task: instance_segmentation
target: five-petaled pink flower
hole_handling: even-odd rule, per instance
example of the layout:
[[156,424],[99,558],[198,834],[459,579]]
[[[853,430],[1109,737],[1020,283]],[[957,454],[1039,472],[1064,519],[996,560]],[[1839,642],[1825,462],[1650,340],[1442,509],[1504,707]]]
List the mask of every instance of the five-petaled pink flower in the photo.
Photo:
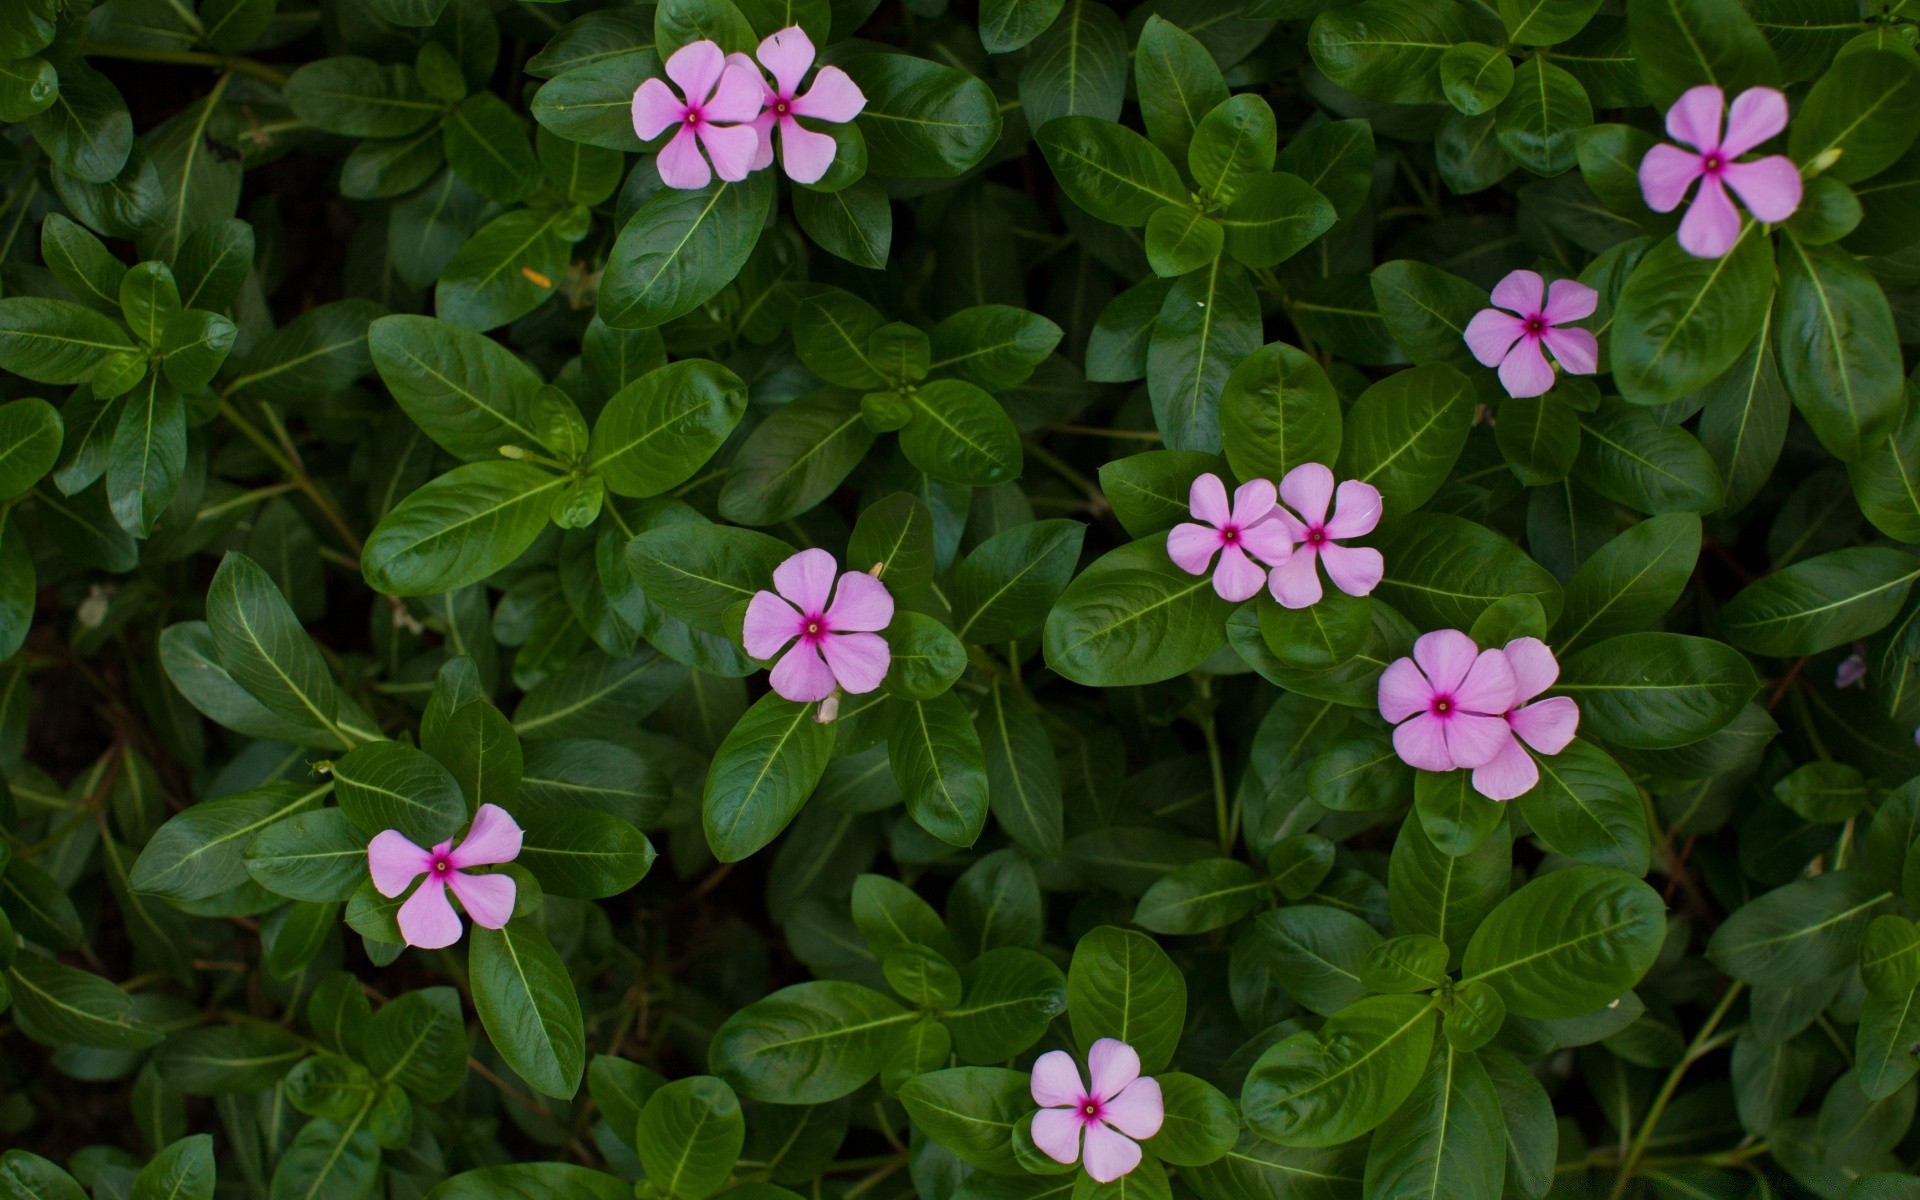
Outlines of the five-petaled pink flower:
[[744,621],[744,648],[757,660],[773,659],[790,641],[796,643],[773,668],[769,681],[775,693],[792,702],[825,701],[838,687],[851,695],[872,692],[887,673],[891,655],[886,641],[877,633],[890,625],[895,603],[885,586],[872,575],[851,571],[836,575],[837,565],[831,553],[814,547],[791,556],[772,572],[776,592],[761,589],[751,599]]
[[1281,481],[1278,494],[1288,507],[1276,508],[1276,517],[1296,544],[1290,558],[1271,572],[1268,586],[1275,600],[1289,609],[1307,608],[1322,599],[1322,589],[1315,560],[1324,561],[1328,578],[1350,596],[1367,596],[1384,576],[1384,559],[1378,549],[1342,546],[1336,539],[1359,537],[1374,530],[1382,514],[1382,496],[1376,487],[1354,479],[1340,483],[1336,494],[1333,471],[1321,463],[1306,463],[1292,469]]
[[395,915],[406,944],[423,949],[437,949],[452,945],[461,936],[462,926],[446,896],[449,889],[476,924],[489,929],[503,928],[512,914],[516,895],[515,879],[505,873],[469,874],[467,868],[511,862],[521,853],[522,833],[518,825],[503,808],[485,803],[477,811],[465,838],[456,847],[451,838],[426,851],[393,828],[379,833],[368,845],[369,868],[376,890],[389,899],[400,896],[415,879],[424,874],[426,878]]
[[1738,237],[1742,220],[1725,190],[1730,186],[1758,221],[1782,222],[1795,212],[1802,198],[1802,181],[1796,166],[1785,155],[1772,155],[1748,162],[1734,161],[1783,130],[1788,122],[1787,98],[1779,90],[1763,87],[1748,88],[1733,101],[1722,136],[1724,93],[1718,86],[1702,85],[1687,90],[1668,111],[1666,119],[1667,134],[1692,149],[1662,143],[1649,149],[1638,170],[1644,199],[1655,212],[1669,212],[1678,207],[1695,180],[1701,181],[1697,195],[1678,229],[1679,246],[1695,257],[1718,258],[1728,253]]
[[1555,374],[1542,352],[1543,343],[1562,369],[1572,374],[1593,374],[1597,366],[1597,340],[1589,330],[1563,327],[1593,314],[1598,304],[1598,291],[1574,280],[1556,280],[1548,288],[1538,273],[1523,269],[1511,272],[1491,290],[1492,307],[1480,310],[1471,320],[1463,335],[1473,355],[1484,366],[1499,366],[1499,380],[1510,396],[1521,398],[1542,395],[1553,386]]
[[775,86],[769,86],[761,78],[762,109],[752,123],[760,138],[752,168],[759,171],[773,161],[773,133],[777,126],[780,135],[782,166],[789,178],[804,185],[818,182],[832,165],[838,148],[833,136],[804,128],[796,118],[800,117],[837,124],[851,121],[863,111],[867,99],[846,72],[835,66],[823,66],[815,76],[812,88],[801,94],[798,89],[816,54],[814,44],[799,25],[777,31],[763,40],[756,51],[759,61],[774,76]]
[[[730,60],[715,42],[705,39],[682,46],[666,61],[665,72],[681,88],[681,97],[657,77],[643,81],[632,99],[632,121],[640,139],[650,141],[677,124],[678,129],[658,155],[657,165],[662,181],[669,187],[688,190],[706,187],[715,171],[723,181],[738,182],[752,171],[759,136],[751,124],[760,112],[763,84],[751,68]],[[713,161],[712,172],[699,151],[702,145]]]
[[1377,686],[1380,715],[1395,726],[1392,743],[1403,761],[1419,769],[1440,772],[1461,768],[1480,768],[1494,759],[1513,738],[1505,716],[1515,704],[1516,680],[1507,656],[1499,650],[1480,651],[1469,636],[1457,630],[1438,630],[1422,635],[1414,644],[1411,658],[1402,657],[1386,667]]
[[1271,480],[1254,479],[1237,488],[1230,507],[1221,478],[1210,472],[1196,477],[1190,488],[1190,513],[1206,524],[1187,522],[1176,525],[1167,538],[1168,554],[1175,564],[1191,575],[1204,575],[1217,552],[1220,560],[1211,582],[1222,599],[1238,603],[1256,595],[1268,577],[1261,561],[1272,567],[1286,562],[1294,550],[1286,526],[1271,519],[1276,510],[1276,490]]
[[1088,1175],[1096,1182],[1108,1183],[1131,1172],[1143,1158],[1138,1142],[1157,1135],[1165,1118],[1163,1096],[1157,1080],[1140,1077],[1141,1059],[1131,1046],[1114,1038],[1102,1038],[1093,1043],[1087,1058],[1092,1087],[1084,1087],[1073,1058],[1063,1050],[1050,1051],[1035,1061],[1030,1080],[1031,1097],[1042,1108],[1033,1119],[1031,1134],[1034,1144],[1055,1161],[1068,1165],[1082,1159],[1082,1131],[1085,1135],[1084,1164]]
[[1539,768],[1525,746],[1545,756],[1557,755],[1571,742],[1577,730],[1580,716],[1577,704],[1569,697],[1555,697],[1528,703],[1555,683],[1559,669],[1554,653],[1537,638],[1525,637],[1508,642],[1503,651],[1515,680],[1514,698],[1504,716],[1513,735],[1492,760],[1474,770],[1472,781],[1475,790],[1487,798],[1499,801],[1514,799],[1533,789],[1539,778]]

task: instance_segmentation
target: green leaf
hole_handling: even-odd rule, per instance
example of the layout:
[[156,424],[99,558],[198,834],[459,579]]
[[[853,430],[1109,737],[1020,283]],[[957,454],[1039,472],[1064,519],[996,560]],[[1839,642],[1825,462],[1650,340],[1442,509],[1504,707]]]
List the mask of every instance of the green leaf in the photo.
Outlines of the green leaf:
[[1273,171],[1276,151],[1275,117],[1267,100],[1247,92],[1220,103],[1204,115],[1194,133],[1188,152],[1188,166],[1198,188],[1216,205],[1231,205],[1255,181]]
[[789,544],[757,531],[710,525],[702,521],[680,521],[658,525],[637,535],[628,546],[625,555],[649,601],[698,629],[731,637],[737,632],[729,627],[726,614],[735,604],[750,601],[755,592],[769,585],[772,571],[795,552]]
[[[1862,456],[1899,421],[1903,410],[1902,365],[1891,311],[1877,281],[1851,255],[1832,247],[1810,247],[1788,237],[1780,249],[1780,286],[1775,308],[1781,374],[1794,404],[1828,450],[1845,462]],[[1916,103],[1920,103],[1920,71],[1916,71]]]
[[[130,874],[134,890],[179,900],[205,899],[225,891],[248,878],[247,852],[256,837],[276,823],[313,808],[325,795],[330,786],[272,782],[251,790],[203,801],[169,818],[143,848]],[[357,848],[363,864],[365,844],[363,839]]]
[[1000,402],[976,385],[955,379],[935,379],[907,391],[905,398],[913,416],[900,434],[900,448],[911,463],[932,477],[959,484],[986,487],[1016,479],[1021,474],[1023,455],[1018,431]]
[[1920,470],[1913,465],[1920,460],[1920,405],[1909,395],[1899,425],[1871,441],[1861,455],[1846,464],[1853,492],[1862,513],[1882,532],[1899,542],[1920,541]]
[[341,56],[316,60],[296,70],[284,87],[287,104],[302,121],[327,132],[357,137],[398,137],[414,132],[434,120],[442,110],[441,103],[425,95],[410,67],[392,64],[384,66],[361,56]]
[[854,984],[836,981],[816,981],[786,987],[734,1013],[713,1036],[709,1052],[709,1067],[746,1096],[786,1104],[822,1104],[850,1094],[878,1074],[897,1035],[920,1017],[877,991]]
[[926,701],[897,698],[889,706],[887,730],[888,757],[909,813],[922,828],[950,845],[971,846],[983,829],[989,805],[987,769],[980,740],[961,700],[950,692]]
[[1040,711],[1020,691],[994,679],[974,716],[975,731],[982,747],[990,808],[1001,829],[1019,846],[1038,855],[1056,857],[1062,850],[1064,801],[1053,744],[1046,734]]
[[1463,448],[1473,417],[1473,390],[1466,377],[1449,366],[1431,365],[1398,372],[1368,388],[1347,413],[1337,475],[1373,484],[1382,494],[1384,520],[1393,521],[1420,507],[1438,490]]
[[1276,342],[1255,351],[1234,368],[1220,395],[1220,419],[1223,444],[1235,475],[1242,479],[1266,478],[1278,481],[1295,467],[1310,462],[1328,463],[1337,460],[1341,442],[1342,417],[1335,389],[1318,362],[1294,347]]
[[1026,119],[1035,130],[1062,116],[1085,116],[1112,122],[1118,121],[1125,96],[1128,68],[1127,37],[1120,20],[1109,6],[1095,0],[1066,0],[1055,20],[1031,44],[1019,78],[1019,96]]
[[[1472,361],[1463,336],[1468,323],[1485,302],[1483,291],[1470,281],[1426,263],[1402,259],[1382,264],[1369,275],[1372,292],[1382,317],[1396,341],[1417,365],[1444,363],[1465,367]],[[1502,401],[1501,419],[1504,423],[1510,402]]]
[[1576,134],[1593,123],[1593,110],[1585,90],[1571,73],[1547,61],[1543,56],[1532,56],[1516,70],[1512,89],[1496,111],[1496,138],[1510,157],[1537,175],[1556,175],[1571,169],[1577,161]]
[[1572,697],[1580,705],[1583,731],[1601,740],[1622,746],[1649,749],[1671,748],[1696,742],[1730,723],[1758,689],[1758,681],[1745,657],[1723,643],[1692,636],[1659,632],[1622,635],[1593,644],[1564,663],[1557,691]]
[[740,273],[758,238],[772,200],[773,185],[763,173],[736,184],[717,180],[705,188],[691,191],[663,188],[652,195],[625,225],[611,251],[599,293],[599,317],[615,328],[652,328],[682,316],[710,300]]
[[1036,137],[1061,187],[1075,204],[1099,219],[1123,226],[1143,226],[1156,209],[1166,205],[1185,206],[1188,202],[1185,188],[1171,161],[1147,139],[1114,121],[1088,116],[1062,116],[1039,128]]
[[1218,399],[1235,367],[1261,346],[1260,303],[1246,272],[1236,264],[1216,259],[1212,264],[1177,280],[1165,298],[1148,344],[1146,370],[1155,423],[1169,449],[1218,452],[1221,445]]
[[1064,4],[1064,0],[984,0],[980,8],[979,33],[983,46],[989,54],[1007,54],[1028,44],[1048,28],[1057,17]]
[[4,977],[12,998],[12,1014],[23,1032],[42,1040],[126,1051],[143,1049],[162,1041],[161,1032],[131,1017],[131,997],[110,981],[30,952],[16,954]]
[[1789,151],[1796,162],[1807,165],[1837,149],[1840,153],[1823,174],[1847,184],[1871,178],[1901,158],[1915,140],[1916,122],[1920,120],[1920,66],[1911,54],[1891,49],[1861,49],[1845,55],[1844,64],[1824,75],[1808,93],[1795,117],[1789,137]]
[[1601,1008],[1632,988],[1652,965],[1666,935],[1665,905],[1657,893],[1637,878],[1619,869],[1580,865],[1538,877],[1497,906],[1475,932],[1462,959],[1465,978],[1491,984],[1514,1014],[1537,1019],[1570,1018]]
[[1079,559],[1086,526],[1072,520],[1054,519],[1020,525],[981,542],[955,570],[946,590],[954,615],[954,633],[970,644],[1002,643],[1026,635],[1051,619],[1048,612],[1066,589]]
[[611,396],[594,424],[589,454],[592,469],[616,495],[643,497],[657,495],[687,481],[713,456],[738,424],[747,407],[747,386],[727,368],[703,359],[688,359],[652,370]]
[[1672,513],[1640,521],[1599,548],[1581,564],[1565,587],[1564,606],[1553,631],[1557,653],[1565,658],[1577,647],[1620,633],[1633,632],[1655,626],[1677,601],[1692,577],[1702,541],[1701,519],[1693,513]]
[[360,830],[369,837],[383,830],[396,829],[418,845],[429,846],[451,838],[466,822],[470,811],[453,776],[427,753],[397,742],[384,741],[367,744],[347,753],[334,763],[333,772],[340,807]]
[[580,210],[513,209],[488,221],[462,243],[437,274],[433,305],[442,319],[475,330],[488,330],[515,320],[542,306],[554,295],[555,282],[564,278],[571,255],[571,244],[586,228]]
[[0,368],[41,383],[74,384],[87,380],[110,355],[131,348],[133,344],[120,324],[93,310],[68,301],[18,296],[0,300]]
[[1670,238],[1657,243],[1635,266],[1615,304],[1610,351],[1612,369],[1622,397],[1633,404],[1668,404],[1715,381],[1732,367],[1765,324],[1769,305],[1771,272],[1766,235],[1750,222],[1727,255],[1718,259],[1695,259]]
[[1778,85],[1780,72],[1773,51],[1738,0],[1628,0],[1627,10],[1632,56],[1636,60],[1650,100],[1658,106],[1669,106],[1683,92],[1694,85],[1713,84],[1731,97],[1755,85]]
[[59,86],[53,104],[29,118],[25,125],[37,144],[60,170],[94,185],[115,181],[135,150],[132,122],[126,103],[114,83],[75,55],[59,62]]
[[1463,115],[1477,116],[1494,110],[1511,91],[1514,81],[1514,68],[1507,52],[1479,42],[1464,42],[1449,48],[1439,60],[1441,87],[1447,102]]
[[162,1148],[134,1179],[129,1200],[211,1200],[215,1193],[215,1167],[212,1137],[206,1133],[180,1139]]
[[670,1083],[652,1092],[640,1115],[634,1145],[650,1184],[675,1200],[703,1200],[719,1188],[731,1172],[745,1142],[745,1119],[733,1090],[721,1080],[708,1076],[695,1076]]
[[588,899],[607,897],[627,892],[644,877],[654,861],[655,851],[646,835],[627,821],[611,813],[584,809],[554,809],[528,816],[523,823],[524,843],[519,862],[534,874],[547,894]]
[[963,1061],[980,1064],[1004,1061],[1025,1052],[1044,1036],[1053,1019],[1067,1010],[1066,982],[1057,965],[1032,950],[1009,945],[987,950],[962,970],[963,1001],[946,1012],[944,1019],[952,1035],[954,1049]]
[[858,124],[868,144],[869,168],[874,174],[914,178],[948,179],[962,174],[980,163],[1001,137],[1002,121],[999,104],[987,84],[967,72],[920,58],[894,53],[864,53],[842,61],[842,65],[867,98]]
[[1372,996],[1343,1007],[1316,1032],[1296,1032],[1264,1051],[1248,1073],[1241,1100],[1244,1117],[1254,1132],[1281,1145],[1332,1146],[1373,1130],[1400,1106],[1419,1081],[1435,1038],[1435,1001],[1423,995]]
[[722,861],[739,861],[767,844],[791,821],[823,775],[834,744],[834,729],[816,720],[818,705],[785,700],[770,692],[755,703],[732,728],[716,752],[707,776],[702,807],[707,842]]
[[539,927],[520,917],[499,930],[472,928],[469,970],[474,1007],[496,1050],[528,1085],[543,1094],[567,1100],[577,1092],[584,1067],[584,1032],[579,1000],[564,961]]
[[1467,9],[1449,0],[1365,0],[1361,4],[1329,10],[1316,16],[1308,35],[1308,47],[1314,62],[1334,83],[1367,99],[1396,104],[1436,103],[1442,100],[1437,68],[1442,55],[1451,45],[1472,39]]
[[547,525],[554,496],[570,482],[568,478],[519,461],[474,462],[457,468],[415,490],[381,520],[367,540],[362,561],[368,583],[378,591],[395,596],[429,595],[454,590],[487,578],[517,558]]
[[1401,1107],[1378,1128],[1369,1143],[1365,1176],[1366,1195],[1384,1200],[1456,1200],[1500,1194],[1503,1187],[1507,1147],[1507,1129],[1499,1095],[1481,1059],[1442,1040],[1435,1043],[1419,1080]]
[[528,107],[541,127],[571,141],[614,151],[633,152],[643,149],[631,119],[632,98],[643,79],[662,74],[662,66],[651,45],[637,45],[601,58],[576,62],[541,86]]
[[1651,846],[1644,805],[1636,788],[1612,758],[1589,743],[1576,739],[1558,755],[1537,757],[1541,781],[1519,800],[1521,814],[1535,835],[1552,850],[1583,863],[1616,868],[1644,876],[1650,862]]
[[1033,1109],[1027,1074],[999,1067],[961,1067],[924,1073],[909,1080],[900,1088],[899,1099],[917,1128],[965,1163],[996,1174],[1015,1175],[1021,1170],[1014,1152],[1014,1129]]
[[54,467],[60,453],[63,437],[63,425],[59,413],[45,401],[26,397],[0,405],[0,502],[9,501],[27,492]]
[[1849,547],[1797,562],[1744,587],[1719,613],[1720,629],[1730,642],[1753,653],[1781,657],[1815,653],[1861,639],[1881,629],[1900,611],[1915,579],[1920,579],[1920,558],[1888,547]]
[[1857,958],[1861,936],[1870,922],[1893,899],[1859,870],[1841,870],[1793,882],[1752,899],[1734,911],[1708,942],[1707,957],[1716,967],[1736,979],[1779,987],[1791,987],[1816,983],[1847,969]]
[[320,744],[346,750],[362,740],[357,732],[348,732],[342,719],[340,693],[319,651],[274,583],[258,565],[241,553],[227,553],[206,592],[207,619],[219,664],[236,684],[278,719],[304,730]]
[[1248,865],[1231,859],[1208,859],[1185,866],[1162,877],[1142,897],[1134,913],[1134,923],[1160,934],[1195,934],[1229,925],[1252,912],[1269,892],[1269,884]]
[[1108,552],[1072,581],[1048,615],[1043,639],[1047,664],[1066,678],[1092,686],[1119,686],[1159,682],[1191,671],[1222,647],[1225,639],[1224,622],[1233,607],[1215,593],[1209,577],[1188,575],[1169,560],[1162,538],[1152,536]]
[[1443,513],[1417,513],[1388,525],[1375,542],[1387,560],[1387,571],[1379,586],[1379,595],[1422,627],[1469,628],[1489,606],[1508,596],[1529,595],[1536,598],[1549,619],[1559,614],[1562,593],[1554,577],[1513,544],[1484,526]]
[[1228,89],[1219,67],[1204,45],[1164,16],[1153,14],[1142,25],[1134,52],[1134,75],[1144,123],[1149,137],[1170,159],[1184,161],[1195,129],[1206,114],[1228,99]]
[[1185,1020],[1187,1001],[1185,980],[1162,948],[1145,934],[1102,925],[1082,935],[1075,948],[1067,980],[1069,1016],[1075,1040],[1087,1047],[1100,1038],[1111,1037],[1127,1043],[1140,1055],[1142,1074],[1153,1075],[1164,1069],[1174,1055]]
[[1683,429],[1662,424],[1652,410],[1605,400],[1596,411],[1579,416],[1580,450],[1575,472],[1579,479],[1604,497],[1648,513],[1707,512],[1720,507],[1724,488],[1716,465],[1699,441]]
[[394,398],[420,428],[446,451],[467,462],[497,461],[502,445],[536,448],[540,443],[530,416],[534,396],[543,381],[526,362],[494,340],[452,323],[414,315],[393,315],[376,319],[368,329],[368,345],[374,364]]

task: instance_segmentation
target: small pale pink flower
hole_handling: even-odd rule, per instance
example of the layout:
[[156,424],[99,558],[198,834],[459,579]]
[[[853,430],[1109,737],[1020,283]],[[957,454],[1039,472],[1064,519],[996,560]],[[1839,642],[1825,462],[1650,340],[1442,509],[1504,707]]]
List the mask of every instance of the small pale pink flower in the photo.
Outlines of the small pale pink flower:
[[1598,291],[1573,279],[1556,280],[1548,288],[1538,273],[1523,269],[1511,272],[1491,290],[1492,307],[1478,311],[1463,334],[1474,357],[1484,366],[1499,366],[1499,379],[1510,396],[1521,398],[1542,395],[1553,386],[1555,375],[1541,348],[1549,349],[1562,370],[1579,375],[1593,374],[1597,367],[1597,340],[1589,330],[1564,326],[1592,315],[1597,307]]
[[1138,1142],[1157,1135],[1165,1118],[1162,1091],[1155,1079],[1140,1077],[1141,1059],[1131,1046],[1114,1038],[1101,1038],[1094,1043],[1087,1057],[1091,1088],[1084,1086],[1073,1058],[1063,1050],[1049,1051],[1035,1062],[1030,1081],[1031,1097],[1042,1108],[1033,1119],[1031,1134],[1035,1145],[1054,1160],[1067,1165],[1082,1160],[1082,1137],[1084,1132],[1084,1167],[1095,1182],[1107,1183],[1126,1175],[1139,1165],[1143,1154]]
[[744,647],[754,659],[770,660],[792,641],[793,646],[772,669],[769,682],[776,693],[791,702],[825,701],[838,687],[851,695],[871,692],[879,686],[889,667],[890,649],[878,632],[890,625],[895,603],[885,586],[872,575],[850,571],[836,575],[837,565],[831,553],[814,547],[791,556],[772,572],[776,591],[758,590],[750,602],[744,621]]
[[[759,136],[750,123],[759,115],[762,85],[757,72],[731,61],[715,42],[705,39],[682,46],[666,61],[665,72],[682,91],[679,96],[664,82],[654,77],[643,81],[631,101],[634,130],[643,141],[650,141],[677,124],[677,130],[658,155],[657,165],[662,181],[671,188],[690,190],[706,187],[715,171],[726,182],[743,181],[752,169]],[[700,147],[713,159],[711,172]]]
[[1769,223],[1784,221],[1796,211],[1802,198],[1802,179],[1792,160],[1781,154],[1746,162],[1734,160],[1783,131],[1788,122],[1787,98],[1778,90],[1765,87],[1747,88],[1734,101],[1721,134],[1725,95],[1718,86],[1702,85],[1687,90],[1666,113],[1667,133],[1691,149],[1664,143],[1650,148],[1638,170],[1644,199],[1655,212],[1669,212],[1678,207],[1696,180],[1701,182],[1694,200],[1678,229],[1679,246],[1695,257],[1718,258],[1729,252],[1739,235],[1741,219],[1725,189],[1730,186],[1757,220]]
[[1197,476],[1190,488],[1190,514],[1206,524],[1183,522],[1168,533],[1167,548],[1172,562],[1191,575],[1205,575],[1217,552],[1220,561],[1211,581],[1218,596],[1238,603],[1256,595],[1268,577],[1262,563],[1277,565],[1286,562],[1294,550],[1285,527],[1270,519],[1276,508],[1276,489],[1271,481],[1257,478],[1237,488],[1230,507],[1223,482],[1213,473]]
[[1512,705],[1503,716],[1514,735],[1491,761],[1473,771],[1472,786],[1485,797],[1499,801],[1514,799],[1533,789],[1540,777],[1537,764],[1525,747],[1545,756],[1557,755],[1571,742],[1579,726],[1579,706],[1569,697],[1554,697],[1529,703],[1557,681],[1559,666],[1551,650],[1537,638],[1527,637],[1511,641],[1502,649],[1516,681]]
[[1516,680],[1507,656],[1499,650],[1480,651],[1469,636],[1456,630],[1437,630],[1417,638],[1410,658],[1398,659],[1383,671],[1378,687],[1379,712],[1394,726],[1393,741],[1401,760],[1421,770],[1436,771],[1482,767],[1495,758],[1513,738],[1505,716],[1514,705]]
[[1372,485],[1352,479],[1339,484],[1336,494],[1333,471],[1321,463],[1305,463],[1290,470],[1279,485],[1279,494],[1286,506],[1276,508],[1274,519],[1284,526],[1295,545],[1291,557],[1271,572],[1268,588],[1276,601],[1290,609],[1301,609],[1319,602],[1323,593],[1315,561],[1324,562],[1328,576],[1340,590],[1351,596],[1367,596],[1384,576],[1384,559],[1377,549],[1341,545],[1338,539],[1363,536],[1376,528],[1382,513],[1382,494]]
[[1864,656],[1861,652],[1856,651],[1840,662],[1836,669],[1834,685],[1838,689],[1847,689],[1860,684],[1868,674],[1868,666]]
[[389,899],[400,896],[420,875],[426,878],[395,915],[406,944],[426,950],[451,946],[460,936],[463,928],[446,895],[449,890],[477,925],[494,930],[504,926],[512,914],[516,896],[516,881],[506,873],[470,874],[468,868],[512,862],[520,854],[523,833],[510,815],[497,805],[483,804],[477,811],[465,838],[457,845],[450,839],[426,851],[393,828],[379,833],[368,845],[369,868],[376,890]]
[[798,88],[816,57],[816,49],[802,27],[794,25],[766,37],[756,51],[759,61],[774,76],[775,86],[768,86],[756,71],[763,92],[761,110],[752,125],[760,136],[752,168],[758,171],[773,161],[773,132],[779,130],[782,166],[789,178],[804,185],[818,182],[831,166],[838,148],[833,136],[804,128],[796,117],[838,124],[851,121],[863,111],[867,99],[847,73],[836,66],[823,66],[815,75],[812,87],[802,94]]

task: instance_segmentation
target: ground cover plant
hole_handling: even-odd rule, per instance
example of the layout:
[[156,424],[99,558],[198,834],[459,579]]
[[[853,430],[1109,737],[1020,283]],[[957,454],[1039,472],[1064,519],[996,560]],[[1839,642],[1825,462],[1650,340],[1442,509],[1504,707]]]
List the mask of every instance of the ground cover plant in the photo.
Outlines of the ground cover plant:
[[1920,338],[1920,8],[1900,0],[0,0],[0,1199],[14,1200],[1516,1200],[1920,1197],[1920,388],[1902,357]]

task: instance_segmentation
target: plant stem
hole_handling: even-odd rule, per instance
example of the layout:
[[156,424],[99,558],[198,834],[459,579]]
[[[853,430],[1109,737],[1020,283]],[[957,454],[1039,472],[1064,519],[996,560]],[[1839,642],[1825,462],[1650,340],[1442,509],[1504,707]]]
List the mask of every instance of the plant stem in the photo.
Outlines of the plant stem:
[[1051,469],[1063,479],[1077,488],[1086,496],[1096,516],[1101,516],[1111,511],[1111,506],[1099,486],[1059,456],[1036,441],[1030,439],[1025,442],[1026,452]]
[[290,77],[287,73],[257,60],[243,56],[199,51],[161,49],[86,42],[82,46],[82,53],[87,56],[176,65],[201,66],[222,71],[250,76],[278,86],[284,86]]
[[[1237,816],[1230,808],[1223,757],[1217,732],[1214,712],[1210,703],[1205,717],[1199,724],[1207,749],[1214,796],[1217,832],[1223,856],[1231,857],[1236,834]],[[1212,697],[1212,681],[1204,677],[1196,677],[1202,700],[1210,702]]]
[[363,542],[354,532],[331,498],[311,477],[300,463],[289,457],[285,449],[240,412],[231,398],[223,395],[219,403],[219,412],[238,430],[258,447],[319,510],[335,530],[349,549],[356,563],[363,550]]
[[1746,985],[1741,981],[1734,981],[1701,1026],[1678,1063],[1674,1065],[1650,1106],[1620,1164],[1609,1199],[1620,1200],[1644,1154],[1655,1127],[1690,1066],[1719,1045],[1709,1041]]

